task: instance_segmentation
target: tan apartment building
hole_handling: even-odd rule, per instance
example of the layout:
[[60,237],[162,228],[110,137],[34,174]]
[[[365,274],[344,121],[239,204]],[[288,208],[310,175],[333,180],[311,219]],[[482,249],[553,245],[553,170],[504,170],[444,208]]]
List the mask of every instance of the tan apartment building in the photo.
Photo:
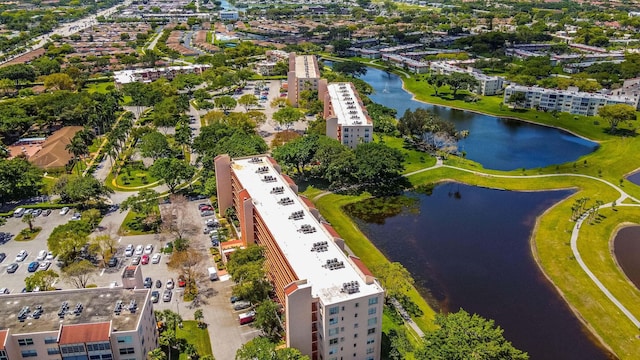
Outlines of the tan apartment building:
[[324,111],[323,116],[326,121],[326,135],[341,142],[344,145],[354,149],[359,143],[367,143],[373,141],[373,123],[354,85],[351,82],[327,84],[327,79],[321,79],[319,87],[319,98],[324,104]]
[[318,86],[320,79],[320,74],[317,59],[314,55],[297,55],[293,52],[289,54],[288,90],[288,100],[292,106],[297,107],[300,99],[300,93],[306,90],[318,90]]
[[287,346],[294,347],[315,360],[334,360],[343,359],[380,360],[381,327],[384,293],[383,288],[359,259],[344,253],[344,242],[329,224],[322,221],[318,211],[308,199],[298,196],[298,188],[290,178],[281,172],[281,168],[271,157],[264,155],[232,159],[227,155],[221,155],[215,158],[215,165],[219,210],[222,214],[230,207],[235,208],[240,224],[240,235],[244,245],[257,244],[265,247],[267,272],[279,301],[284,306],[286,339]]
[[0,360],[9,360],[29,358],[42,359],[134,360],[145,359],[148,352],[158,347],[158,332],[148,289],[99,288],[40,292],[0,295],[4,305],[0,310]]

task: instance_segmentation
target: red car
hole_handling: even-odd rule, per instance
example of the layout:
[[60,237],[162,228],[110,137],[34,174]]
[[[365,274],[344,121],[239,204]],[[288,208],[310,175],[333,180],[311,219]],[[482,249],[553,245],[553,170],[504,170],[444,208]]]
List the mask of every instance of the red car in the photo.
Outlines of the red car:
[[182,275],[181,274],[178,278],[178,286],[181,287],[185,287],[186,285],[186,280],[184,276]]
[[150,259],[149,256],[150,255],[144,254],[141,259],[141,264],[144,265],[148,264]]

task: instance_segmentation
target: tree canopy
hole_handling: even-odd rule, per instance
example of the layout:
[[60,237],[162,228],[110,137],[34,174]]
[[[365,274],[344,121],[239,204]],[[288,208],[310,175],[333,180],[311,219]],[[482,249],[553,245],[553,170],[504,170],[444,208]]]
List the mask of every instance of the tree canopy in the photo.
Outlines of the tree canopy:
[[43,174],[40,169],[30,164],[25,158],[18,157],[10,160],[0,159],[0,204],[10,201],[27,198],[33,196],[38,195],[42,186],[42,178]]
[[175,192],[177,186],[184,181],[190,180],[193,176],[195,172],[194,167],[181,160],[174,158],[164,158],[156,160],[149,170],[151,175],[156,178],[162,179],[167,185],[171,193]]
[[423,339],[422,345],[415,353],[416,359],[433,360],[465,359],[525,360],[529,358],[528,354],[517,349],[503,337],[503,330],[495,325],[493,320],[488,320],[476,314],[472,315],[463,310],[448,315],[437,314],[434,322],[438,326],[436,330],[427,332]]
[[54,193],[59,194],[63,202],[70,203],[86,203],[92,201],[101,201],[103,197],[113,192],[114,191],[106,187],[98,180],[91,176],[70,176],[66,175],[61,177],[60,177],[54,186]]
[[611,105],[607,105],[603,106],[598,109],[598,115],[607,121],[611,125],[610,132],[614,132],[621,121],[622,122],[627,121],[636,120],[636,109],[632,106],[625,104],[615,104]]
[[257,359],[264,360],[308,360],[309,357],[300,353],[300,351],[294,348],[286,348],[276,349],[276,344],[272,342],[268,339],[263,337],[256,337],[243,345],[236,353],[235,360],[253,360]]

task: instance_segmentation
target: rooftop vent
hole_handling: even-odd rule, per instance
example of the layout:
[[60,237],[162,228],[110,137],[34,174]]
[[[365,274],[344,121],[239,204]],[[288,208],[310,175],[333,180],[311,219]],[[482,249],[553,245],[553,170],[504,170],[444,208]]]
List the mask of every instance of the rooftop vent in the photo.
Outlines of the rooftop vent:
[[264,182],[275,182],[278,180],[273,176],[269,175],[265,175],[262,180]]
[[301,209],[300,211],[296,211],[292,213],[289,217],[289,219],[298,220],[304,218],[304,213]]
[[39,319],[43,312],[42,306],[40,305],[36,305],[35,308],[35,312],[34,310],[31,316],[35,319]]
[[343,285],[341,291],[342,292],[347,292],[345,293],[351,294],[359,292],[359,283],[356,281],[351,281],[349,282],[343,283]]
[[337,257],[333,259],[330,259],[326,260],[326,264],[322,266],[330,270],[334,270],[344,268],[344,262],[342,261],[338,261]]
[[264,161],[260,158],[258,157],[254,157],[249,160],[250,163],[261,163]]
[[18,314],[18,318],[20,322],[24,322],[28,315],[30,311],[30,309],[28,306],[24,306],[20,311]]
[[328,250],[328,242],[326,241],[321,241],[323,242],[318,242],[314,243],[312,248],[311,251],[314,252],[323,252]]
[[115,305],[114,309],[114,313],[119,316],[122,311],[123,307],[123,302],[122,300],[118,300]]
[[132,299],[129,304],[128,309],[131,313],[135,313],[137,309],[137,304],[135,300],[136,299]]
[[294,201],[288,197],[284,197],[278,201],[278,204],[283,205],[290,205],[294,203]]
[[256,173],[263,174],[269,172],[269,167],[267,166],[261,166],[263,167],[259,167],[256,171]]
[[81,303],[77,303],[74,310],[74,314],[78,316],[82,313],[83,308],[83,304]]
[[65,301],[63,302],[62,303],[60,309],[58,313],[58,315],[60,318],[64,318],[65,315],[69,308],[68,303],[69,302]]
[[305,234],[314,233],[316,232],[316,228],[308,224],[303,224],[298,231],[299,232],[301,232]]
[[272,194],[282,194],[284,191],[284,187],[275,187],[269,192]]

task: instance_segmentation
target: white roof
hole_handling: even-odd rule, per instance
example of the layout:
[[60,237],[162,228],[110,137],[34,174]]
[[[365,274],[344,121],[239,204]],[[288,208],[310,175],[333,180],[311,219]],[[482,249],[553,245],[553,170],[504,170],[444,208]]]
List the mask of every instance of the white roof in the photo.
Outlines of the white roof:
[[[314,297],[320,298],[324,305],[377,294],[383,291],[376,281],[367,285],[350,260],[334,242],[332,236],[310,212],[286,181],[276,170],[266,156],[233,159],[231,166],[239,181],[251,196],[255,208],[262,218],[283,254],[287,259],[292,269],[300,280],[306,279]],[[345,282],[358,281],[359,291],[350,294],[342,290]],[[345,266],[330,271],[326,264],[334,259]],[[312,251],[314,244],[324,243],[324,251]],[[298,220],[290,219],[293,212],[302,212],[302,218]],[[304,224],[316,230],[305,234],[301,229]],[[272,189],[281,186],[284,191],[280,194],[273,194]],[[262,181],[266,175],[274,178],[273,182]],[[290,205],[283,205],[279,201],[290,198]],[[268,172],[258,173],[258,168],[266,168]]]
[[300,79],[309,78],[319,78],[320,75],[317,71],[317,61],[314,55],[297,55],[295,58],[295,67],[296,77]]
[[359,102],[359,98],[352,86],[351,83],[333,83],[328,85],[328,92],[330,96],[332,108],[338,120],[338,124],[345,126],[370,126],[369,119],[365,114]]

